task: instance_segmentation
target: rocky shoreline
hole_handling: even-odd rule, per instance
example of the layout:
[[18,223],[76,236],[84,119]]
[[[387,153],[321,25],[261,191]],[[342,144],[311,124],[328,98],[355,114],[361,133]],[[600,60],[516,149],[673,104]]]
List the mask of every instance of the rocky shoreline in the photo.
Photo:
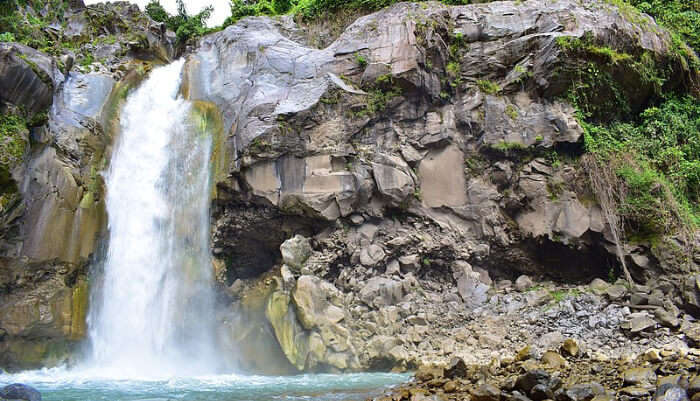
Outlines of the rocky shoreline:
[[462,359],[454,358],[447,366],[424,366],[419,369],[413,382],[395,389],[389,394],[372,399],[376,401],[462,400],[483,401],[516,400],[599,401],[614,400],[695,401],[700,399],[700,376],[698,371],[699,349],[675,349],[667,347],[660,350],[651,348],[635,358],[605,359],[580,349],[574,340],[566,339],[560,348],[545,352],[540,358],[534,358],[527,347],[520,351],[515,360],[497,362],[487,365],[467,365]]

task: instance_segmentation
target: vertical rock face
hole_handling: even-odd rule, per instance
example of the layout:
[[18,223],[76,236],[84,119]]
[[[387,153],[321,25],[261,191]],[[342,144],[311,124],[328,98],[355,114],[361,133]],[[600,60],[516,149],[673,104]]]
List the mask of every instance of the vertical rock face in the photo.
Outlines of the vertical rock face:
[[[99,243],[106,233],[106,220],[101,171],[107,167],[111,141],[121,102],[130,88],[140,80],[148,66],[132,61],[140,55],[148,59],[167,59],[173,54],[172,41],[161,30],[150,30],[157,25],[134,8],[121,4],[86,7],[78,0],[66,11],[68,20],[60,35],[90,48],[86,50],[105,64],[71,68],[72,55],[59,59],[17,43],[0,43],[0,111],[21,110],[29,115],[48,114],[48,123],[31,129],[29,145],[21,163],[11,171],[17,190],[13,201],[2,205],[0,235],[0,368],[19,369],[64,363],[78,342],[84,339],[89,295],[87,271],[98,258]],[[126,36],[142,32],[148,45],[128,47]],[[119,21],[135,22],[126,32]],[[107,25],[95,28],[96,21]],[[109,35],[113,40],[103,41]]]
[[[343,370],[413,366],[417,356],[432,352],[422,339],[436,327],[436,315],[459,317],[454,308],[476,309],[486,304],[492,277],[513,279],[523,273],[571,281],[587,281],[606,276],[616,264],[612,236],[588,186],[586,175],[573,163],[552,160],[553,149],[576,156],[581,150],[582,131],[572,106],[562,100],[581,61],[568,58],[558,39],[591,37],[597,44],[614,47],[623,42],[630,53],[650,53],[671,64],[670,36],[645,15],[633,22],[614,6],[563,0],[492,3],[450,7],[434,3],[403,3],[358,19],[326,49],[315,49],[295,41],[297,28],[290,19],[249,18],[201,40],[197,49],[188,56],[187,75],[189,97],[214,103],[221,112],[228,175],[219,176],[213,211],[213,249],[223,286],[245,299],[245,284],[267,270],[272,272],[276,285],[265,297],[265,318],[259,326],[296,370]],[[639,281],[678,268],[643,246],[626,246],[627,259]],[[300,234],[307,238],[313,250],[307,260],[290,254],[286,241]],[[654,90],[643,79],[624,80],[640,106]],[[445,290],[424,313],[411,309],[432,285]],[[535,293],[526,302],[536,304],[548,294]],[[686,272],[698,269],[694,261],[679,268]],[[393,321],[410,319],[411,331]],[[452,349],[455,342],[445,338],[444,349]],[[623,71],[620,75],[638,76],[636,71]]]

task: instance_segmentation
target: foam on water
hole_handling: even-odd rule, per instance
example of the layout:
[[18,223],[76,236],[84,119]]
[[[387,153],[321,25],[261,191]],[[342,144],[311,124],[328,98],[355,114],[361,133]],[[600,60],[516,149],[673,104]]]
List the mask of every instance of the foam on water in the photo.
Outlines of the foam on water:
[[298,401],[305,400],[363,400],[372,395],[378,395],[389,387],[407,381],[409,375],[401,374],[379,373],[341,374],[322,374],[278,377],[266,376],[249,376],[233,374],[225,375],[207,375],[188,377],[175,377],[154,379],[116,379],[91,375],[84,371],[69,370],[62,368],[53,368],[8,375],[0,375],[0,385],[16,382],[28,383],[41,391],[44,401],[129,401],[133,400],[152,401],[180,400],[185,401],[234,401],[253,400],[257,401],[280,400]]

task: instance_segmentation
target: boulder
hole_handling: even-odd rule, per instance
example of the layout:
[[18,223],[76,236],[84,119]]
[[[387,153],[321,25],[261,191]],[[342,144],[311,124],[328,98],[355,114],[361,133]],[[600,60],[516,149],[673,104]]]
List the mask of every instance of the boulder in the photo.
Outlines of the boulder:
[[12,400],[35,401],[41,401],[42,397],[40,393],[34,388],[24,384],[15,383],[6,386],[0,389],[0,399]]
[[365,266],[371,267],[376,265],[380,263],[384,258],[386,254],[383,248],[376,244],[371,244],[361,250],[360,255],[360,263]]
[[394,305],[401,301],[414,285],[410,279],[398,280],[382,277],[373,277],[367,281],[363,288],[360,290],[359,297],[366,305],[379,307],[380,306]]
[[649,368],[631,368],[623,371],[623,380],[626,385],[635,386],[641,386],[647,388],[654,387],[657,379],[656,374],[653,369]]
[[444,372],[444,376],[449,379],[462,378],[467,378],[467,367],[463,359],[457,357],[453,357],[450,361],[446,367]]
[[323,327],[337,324],[344,319],[344,310],[331,302],[335,301],[339,305],[343,295],[331,284],[315,276],[303,275],[296,281],[296,286],[292,293],[292,300],[296,308],[298,318],[303,327],[307,329],[311,329],[315,327]]
[[522,292],[534,286],[534,283],[530,277],[526,275],[522,275],[517,278],[515,282],[515,286],[516,290]]
[[280,246],[280,250],[284,263],[297,271],[299,271],[311,254],[312,250],[309,239],[299,235],[295,235],[295,236],[283,242]]

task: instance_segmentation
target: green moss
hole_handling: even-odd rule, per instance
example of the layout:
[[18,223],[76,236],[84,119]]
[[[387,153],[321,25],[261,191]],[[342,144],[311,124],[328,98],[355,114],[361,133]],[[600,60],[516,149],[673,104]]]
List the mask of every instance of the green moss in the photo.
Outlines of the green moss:
[[507,116],[513,120],[516,120],[518,117],[518,112],[516,107],[511,104],[508,104],[505,109],[505,112]]
[[25,118],[18,114],[8,113],[4,113],[0,115],[0,168],[6,170],[10,170],[16,166],[22,160],[27,144],[28,131],[27,126],[27,122]]
[[488,94],[495,95],[499,93],[501,89],[499,85],[489,80],[478,80],[477,85],[481,91]]
[[491,148],[501,152],[506,153],[512,150],[522,150],[525,148],[521,143],[513,142],[501,141],[501,142],[494,144],[490,146]]

